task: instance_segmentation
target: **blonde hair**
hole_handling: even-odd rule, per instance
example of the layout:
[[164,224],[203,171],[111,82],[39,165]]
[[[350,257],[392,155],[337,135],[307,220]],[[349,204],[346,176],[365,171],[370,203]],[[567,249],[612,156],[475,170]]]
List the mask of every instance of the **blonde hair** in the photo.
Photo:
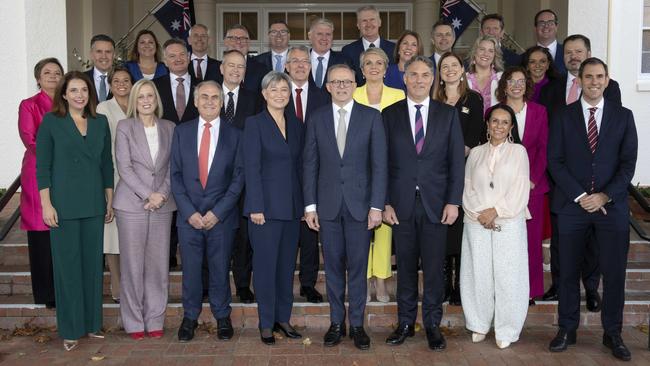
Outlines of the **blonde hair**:
[[374,48],[369,48],[365,51],[361,53],[360,58],[360,68],[363,69],[364,60],[367,55],[375,55],[379,57],[384,61],[384,66],[385,64],[384,72],[388,68],[389,62],[387,54],[381,48],[377,47],[372,47]]
[[131,91],[129,98],[126,116],[129,118],[139,118],[137,110],[137,101],[140,91],[143,86],[148,85],[152,88],[154,92],[157,105],[153,113],[159,118],[161,118],[163,114],[162,103],[159,93],[153,81],[146,79],[141,79],[134,84]]
[[493,43],[495,50],[494,58],[492,64],[492,66],[496,72],[502,72],[504,69],[504,65],[502,53],[501,49],[498,42],[496,38],[488,35],[484,35],[477,38],[472,47],[469,53],[467,58],[469,66],[468,73],[475,73],[476,71],[475,63],[474,59],[476,55],[477,50],[481,42],[486,41]]

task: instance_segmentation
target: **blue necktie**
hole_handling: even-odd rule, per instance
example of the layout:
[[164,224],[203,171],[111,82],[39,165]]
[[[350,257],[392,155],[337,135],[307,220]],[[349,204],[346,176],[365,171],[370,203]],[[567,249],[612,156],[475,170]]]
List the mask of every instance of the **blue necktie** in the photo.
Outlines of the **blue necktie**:
[[321,88],[323,83],[323,64],[322,62],[324,58],[323,56],[319,56],[317,57],[318,61],[318,64],[315,77],[315,82],[318,87]]
[[284,71],[283,70],[282,65],[282,56],[280,55],[275,55],[276,62],[275,67],[275,71],[280,72]]
[[99,97],[99,101],[101,102],[106,100],[107,96],[107,90],[105,82],[106,76],[107,75],[100,75],[100,80]]

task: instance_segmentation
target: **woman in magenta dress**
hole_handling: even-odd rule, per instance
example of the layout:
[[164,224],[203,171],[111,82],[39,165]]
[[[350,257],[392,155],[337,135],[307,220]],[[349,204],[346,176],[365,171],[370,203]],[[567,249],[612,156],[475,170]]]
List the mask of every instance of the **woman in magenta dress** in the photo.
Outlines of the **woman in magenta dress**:
[[543,277],[542,241],[544,217],[544,194],[550,190],[546,174],[547,159],[548,121],[546,109],[542,106],[530,100],[533,92],[533,81],[522,66],[507,68],[498,84],[496,96],[499,101],[506,104],[512,108],[516,114],[518,134],[527,152],[530,170],[530,193],[528,203],[528,209],[532,217],[527,223],[528,252],[529,266],[530,303],[534,305],[534,298],[542,296],[544,292]]
[[50,111],[54,94],[57,86],[63,75],[63,68],[57,58],[45,58],[37,63],[34,68],[34,75],[40,91],[35,95],[20,102],[18,126],[20,137],[26,149],[22,162],[21,175],[21,192],[20,199],[21,229],[27,231],[32,289],[35,304],[45,304],[47,308],[54,308],[55,302],[52,262],[50,244],[49,227],[43,222],[42,211],[36,177],[36,136],[44,114]]
[[540,46],[534,46],[527,49],[522,56],[522,65],[528,72],[534,84],[533,93],[530,100],[534,102],[538,102],[542,87],[557,78],[558,74],[555,68],[553,58],[548,49]]

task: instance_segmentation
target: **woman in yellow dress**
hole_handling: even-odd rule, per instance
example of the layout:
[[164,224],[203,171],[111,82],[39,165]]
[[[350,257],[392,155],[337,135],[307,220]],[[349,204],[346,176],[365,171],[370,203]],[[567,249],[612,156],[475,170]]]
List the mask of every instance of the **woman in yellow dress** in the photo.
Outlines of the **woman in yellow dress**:
[[[366,83],[356,89],[353,95],[354,100],[358,103],[375,108],[380,111],[392,104],[405,98],[405,94],[402,90],[389,87],[384,84],[384,79],[388,65],[388,57],[381,48],[369,48],[360,55],[361,70]],[[373,242],[370,248],[367,277],[369,281],[367,301],[370,301],[370,281],[375,277],[375,289],[377,301],[382,302],[388,302],[389,298],[384,280],[392,276],[391,263],[391,249],[392,235],[390,226],[383,224],[375,229]]]

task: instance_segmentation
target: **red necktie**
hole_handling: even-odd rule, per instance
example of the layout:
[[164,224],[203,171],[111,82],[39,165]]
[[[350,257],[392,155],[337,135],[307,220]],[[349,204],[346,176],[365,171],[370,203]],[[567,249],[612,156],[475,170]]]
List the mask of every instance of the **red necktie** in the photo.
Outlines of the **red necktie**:
[[210,132],[211,124],[207,122],[204,125],[204,129],[202,134],[199,152],[199,176],[202,187],[205,188],[207,183],[209,167],[208,167],[211,136]]
[[302,122],[304,122],[302,106],[302,101],[301,96],[302,88],[296,88],[296,115],[298,119]]
[[[592,154],[595,154],[597,144],[598,140],[598,134],[597,125],[595,117],[595,113],[598,107],[589,108],[590,113],[588,123],[588,138],[589,144]],[[591,188],[591,192],[594,192],[595,184],[595,178],[592,173]]]
[[194,60],[198,61],[197,62],[196,72],[196,76],[197,80],[202,81],[203,79],[203,75],[201,67],[202,58],[198,58]]

